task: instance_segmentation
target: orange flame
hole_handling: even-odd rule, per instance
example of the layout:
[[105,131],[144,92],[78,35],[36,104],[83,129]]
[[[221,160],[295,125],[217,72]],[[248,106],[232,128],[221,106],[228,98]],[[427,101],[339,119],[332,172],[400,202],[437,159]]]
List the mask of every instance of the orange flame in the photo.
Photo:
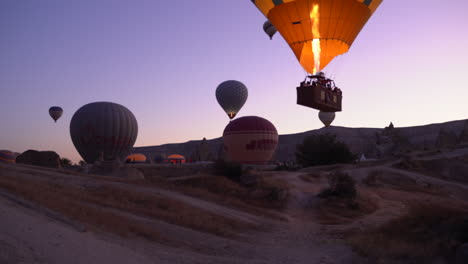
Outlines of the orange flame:
[[319,21],[319,6],[318,4],[314,4],[312,10],[310,14],[310,17],[312,21],[312,32],[313,36],[312,45],[312,51],[314,55],[314,70],[313,74],[320,70],[320,61],[321,49],[320,42]]

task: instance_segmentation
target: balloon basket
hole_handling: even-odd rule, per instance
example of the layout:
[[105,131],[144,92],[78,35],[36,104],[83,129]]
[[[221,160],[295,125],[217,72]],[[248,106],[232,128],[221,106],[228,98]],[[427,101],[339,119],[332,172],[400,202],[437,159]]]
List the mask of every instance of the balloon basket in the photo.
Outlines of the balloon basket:
[[334,89],[327,88],[319,85],[315,85],[301,84],[297,89],[297,104],[308,107],[327,112],[337,112],[342,111],[342,93]]

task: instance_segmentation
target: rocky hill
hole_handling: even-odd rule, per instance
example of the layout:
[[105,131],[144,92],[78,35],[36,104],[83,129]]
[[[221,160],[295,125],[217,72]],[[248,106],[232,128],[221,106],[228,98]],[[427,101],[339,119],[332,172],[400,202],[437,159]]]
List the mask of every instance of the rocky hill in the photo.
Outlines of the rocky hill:
[[[302,142],[306,136],[325,133],[329,133],[336,134],[338,140],[342,141],[348,145],[355,154],[364,154],[368,158],[380,158],[397,155],[412,150],[426,150],[455,147],[456,145],[468,144],[468,119],[420,126],[408,127],[398,127],[391,124],[385,128],[353,128],[333,126],[294,134],[280,135],[278,147],[275,156],[274,160],[279,161],[294,161],[296,146]],[[155,161],[161,160],[172,154],[180,154],[191,160],[214,160],[223,155],[222,137],[214,139],[206,140],[194,140],[183,143],[166,144],[157,146],[135,147],[134,152],[145,154],[150,160]]]

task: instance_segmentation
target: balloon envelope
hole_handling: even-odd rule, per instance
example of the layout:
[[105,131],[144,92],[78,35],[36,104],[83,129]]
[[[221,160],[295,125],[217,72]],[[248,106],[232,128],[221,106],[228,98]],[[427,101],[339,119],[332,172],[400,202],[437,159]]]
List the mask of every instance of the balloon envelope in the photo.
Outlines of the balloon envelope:
[[123,161],[126,156],[130,153],[137,137],[138,127],[135,116],[125,107],[116,103],[106,102],[96,102],[82,106],[73,116],[70,125],[70,132],[73,143],[79,153],[86,162],[90,164],[101,158],[104,160],[118,160]]
[[[380,4],[382,0],[296,0],[253,0],[254,5],[266,16],[281,34],[293,51],[300,63],[307,72],[314,73],[319,71],[325,67],[333,58],[348,51],[350,47],[361,30]],[[320,65],[318,69],[315,68],[316,65],[314,56],[312,40],[319,40],[318,44],[320,48]]]
[[175,163],[186,163],[186,160],[184,156],[179,154],[172,154],[167,157],[167,161],[170,163],[174,164]]
[[228,160],[241,163],[264,164],[271,160],[278,143],[278,134],[276,129],[272,123],[263,118],[255,116],[245,116],[230,122],[226,127],[223,134],[223,139],[224,149],[226,152]]
[[13,164],[17,162],[15,162],[16,156],[16,154],[11,151],[5,150],[0,150],[0,162],[5,163]]
[[271,40],[272,38],[275,34],[277,31],[277,30],[274,26],[268,19],[263,25],[263,29],[268,36],[269,36]]
[[53,106],[49,108],[49,114],[55,122],[61,117],[63,113],[63,109],[61,107],[55,106]]
[[147,159],[145,155],[140,153],[135,153],[127,156],[125,160],[126,160],[126,162],[143,163],[145,163]]
[[320,111],[318,115],[321,122],[326,126],[324,127],[329,127],[330,125],[333,121],[335,117],[335,112],[328,112]]
[[245,103],[248,97],[248,91],[246,86],[242,83],[238,81],[233,80],[229,80],[222,83],[217,87],[216,92],[216,98],[218,102],[227,114],[230,119],[234,118],[238,112],[242,107]]

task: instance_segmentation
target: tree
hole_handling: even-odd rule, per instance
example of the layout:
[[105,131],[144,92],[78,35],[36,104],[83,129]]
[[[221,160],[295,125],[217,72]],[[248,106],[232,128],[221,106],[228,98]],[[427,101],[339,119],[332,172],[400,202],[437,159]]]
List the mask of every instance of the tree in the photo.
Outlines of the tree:
[[305,167],[308,166],[324,165],[340,163],[350,163],[358,158],[350,151],[348,146],[344,143],[336,140],[336,135],[328,133],[317,135],[312,135],[305,138],[302,144],[298,144],[296,152],[296,159],[299,164]]
[[64,167],[67,167],[72,166],[71,160],[70,160],[67,158],[63,158],[59,161],[61,161],[61,165]]

